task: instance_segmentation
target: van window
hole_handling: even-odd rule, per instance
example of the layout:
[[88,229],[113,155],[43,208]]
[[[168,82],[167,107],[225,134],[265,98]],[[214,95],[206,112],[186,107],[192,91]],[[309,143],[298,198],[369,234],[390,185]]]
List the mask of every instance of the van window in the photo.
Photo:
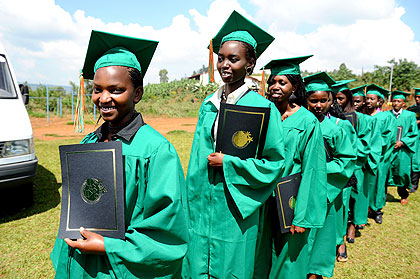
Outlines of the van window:
[[0,99],[17,98],[17,94],[13,84],[13,82],[7,62],[5,56],[0,54]]

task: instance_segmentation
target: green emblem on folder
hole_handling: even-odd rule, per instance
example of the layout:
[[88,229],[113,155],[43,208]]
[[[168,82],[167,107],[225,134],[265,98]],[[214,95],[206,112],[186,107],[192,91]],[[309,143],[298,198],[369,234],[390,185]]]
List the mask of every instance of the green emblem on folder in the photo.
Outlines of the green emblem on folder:
[[294,210],[295,208],[296,202],[296,198],[295,196],[291,196],[289,200],[289,205],[290,209]]
[[251,133],[247,131],[247,132],[242,131],[238,131],[234,133],[232,137],[232,142],[235,147],[241,149],[245,148],[249,143],[253,141],[253,138],[251,137]]
[[107,192],[106,188],[103,185],[101,180],[97,178],[88,178],[82,183],[81,192],[81,196],[84,201],[89,204],[94,204],[98,202],[102,198],[103,194]]

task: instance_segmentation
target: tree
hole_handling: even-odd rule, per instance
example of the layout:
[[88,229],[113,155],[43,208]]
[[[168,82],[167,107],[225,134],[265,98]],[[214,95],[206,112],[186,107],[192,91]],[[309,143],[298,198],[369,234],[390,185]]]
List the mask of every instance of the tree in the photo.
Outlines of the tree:
[[78,86],[75,82],[71,81],[69,81],[69,83],[72,89],[73,93],[73,94],[77,94],[78,90]]
[[[396,90],[410,91],[416,84],[420,82],[420,69],[418,65],[414,62],[410,61],[410,62],[405,59],[399,59],[398,63],[395,59],[393,59],[387,62],[392,65],[393,69],[392,84],[392,90]],[[391,66],[381,66],[375,65],[373,74],[374,82],[385,87],[387,89],[389,88],[390,84]]]
[[160,83],[168,83],[168,76],[167,78],[168,71],[165,69],[163,69],[159,71],[160,81]]
[[345,80],[352,79],[356,78],[356,75],[352,73],[352,71],[344,64],[346,63],[342,63],[341,65],[340,63],[339,69],[332,72],[330,74],[333,79],[337,81],[341,80]]
[[401,59],[397,62],[393,59],[387,62],[393,65],[393,70],[392,87],[399,90],[409,91],[416,84],[420,81],[420,68],[415,62],[411,61],[407,61],[407,59]]

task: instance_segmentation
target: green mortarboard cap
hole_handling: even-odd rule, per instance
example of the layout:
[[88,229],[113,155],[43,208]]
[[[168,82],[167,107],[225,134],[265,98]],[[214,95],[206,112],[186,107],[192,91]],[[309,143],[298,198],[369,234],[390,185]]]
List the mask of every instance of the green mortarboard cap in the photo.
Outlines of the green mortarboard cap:
[[410,95],[411,94],[403,91],[396,90],[391,93],[391,97],[392,101],[394,99],[401,99],[405,100],[407,98],[405,97]]
[[360,86],[350,89],[354,97],[355,96],[361,96],[365,97],[366,96],[365,93],[365,89],[366,85],[361,85],[363,86]]
[[349,86],[348,88],[347,84],[352,82],[356,80],[357,79],[352,79],[350,80],[342,80],[338,81],[332,86],[335,92],[337,92],[337,93],[347,89],[349,89]]
[[304,78],[305,88],[307,92],[314,91],[333,91],[332,86],[336,82],[325,72],[321,72],[308,76]]
[[385,100],[385,97],[389,95],[389,91],[385,89],[384,88],[374,84],[371,84],[367,86],[366,91],[366,95],[368,94],[372,94],[376,95],[381,98]]
[[419,96],[420,94],[420,88],[413,88],[414,90],[414,96]]
[[244,17],[236,11],[234,10],[217,34],[213,39],[213,51],[217,54],[222,43],[228,41],[240,41],[248,43],[255,48],[256,56],[258,58],[272,42],[275,38],[256,25]]
[[266,69],[270,69],[271,71],[271,75],[285,75],[287,74],[300,75],[300,68],[299,64],[311,57],[314,55],[308,55],[306,56],[296,57],[292,58],[280,59],[272,60],[261,69],[261,70]]
[[98,68],[109,66],[123,66],[135,68],[141,71],[143,78],[146,72],[155,51],[158,43],[157,41],[148,40],[103,32],[92,30],[84,64],[82,72],[85,79],[93,79],[95,73]]

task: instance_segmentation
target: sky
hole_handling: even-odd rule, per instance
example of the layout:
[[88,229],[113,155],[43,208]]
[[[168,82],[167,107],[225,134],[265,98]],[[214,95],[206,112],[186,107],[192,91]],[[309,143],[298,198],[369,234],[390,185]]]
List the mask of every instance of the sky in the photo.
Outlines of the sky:
[[311,72],[337,69],[342,62],[356,74],[373,70],[375,65],[385,66],[390,59],[407,59],[420,65],[420,0],[354,0],[350,1],[334,0],[205,0],[198,1],[130,0],[111,1],[107,0],[0,0],[0,42],[6,50],[12,62],[18,81],[39,84],[69,85],[69,81],[78,82],[79,73],[83,65],[91,30],[97,30],[160,41],[145,77],[145,83],[159,83],[159,70],[167,68],[169,80],[179,79],[190,76],[195,71],[208,64],[208,52],[207,47],[211,38],[216,34],[234,9],[277,38],[260,57],[257,62],[258,69],[271,60],[313,54],[314,56],[303,63],[300,68]]

